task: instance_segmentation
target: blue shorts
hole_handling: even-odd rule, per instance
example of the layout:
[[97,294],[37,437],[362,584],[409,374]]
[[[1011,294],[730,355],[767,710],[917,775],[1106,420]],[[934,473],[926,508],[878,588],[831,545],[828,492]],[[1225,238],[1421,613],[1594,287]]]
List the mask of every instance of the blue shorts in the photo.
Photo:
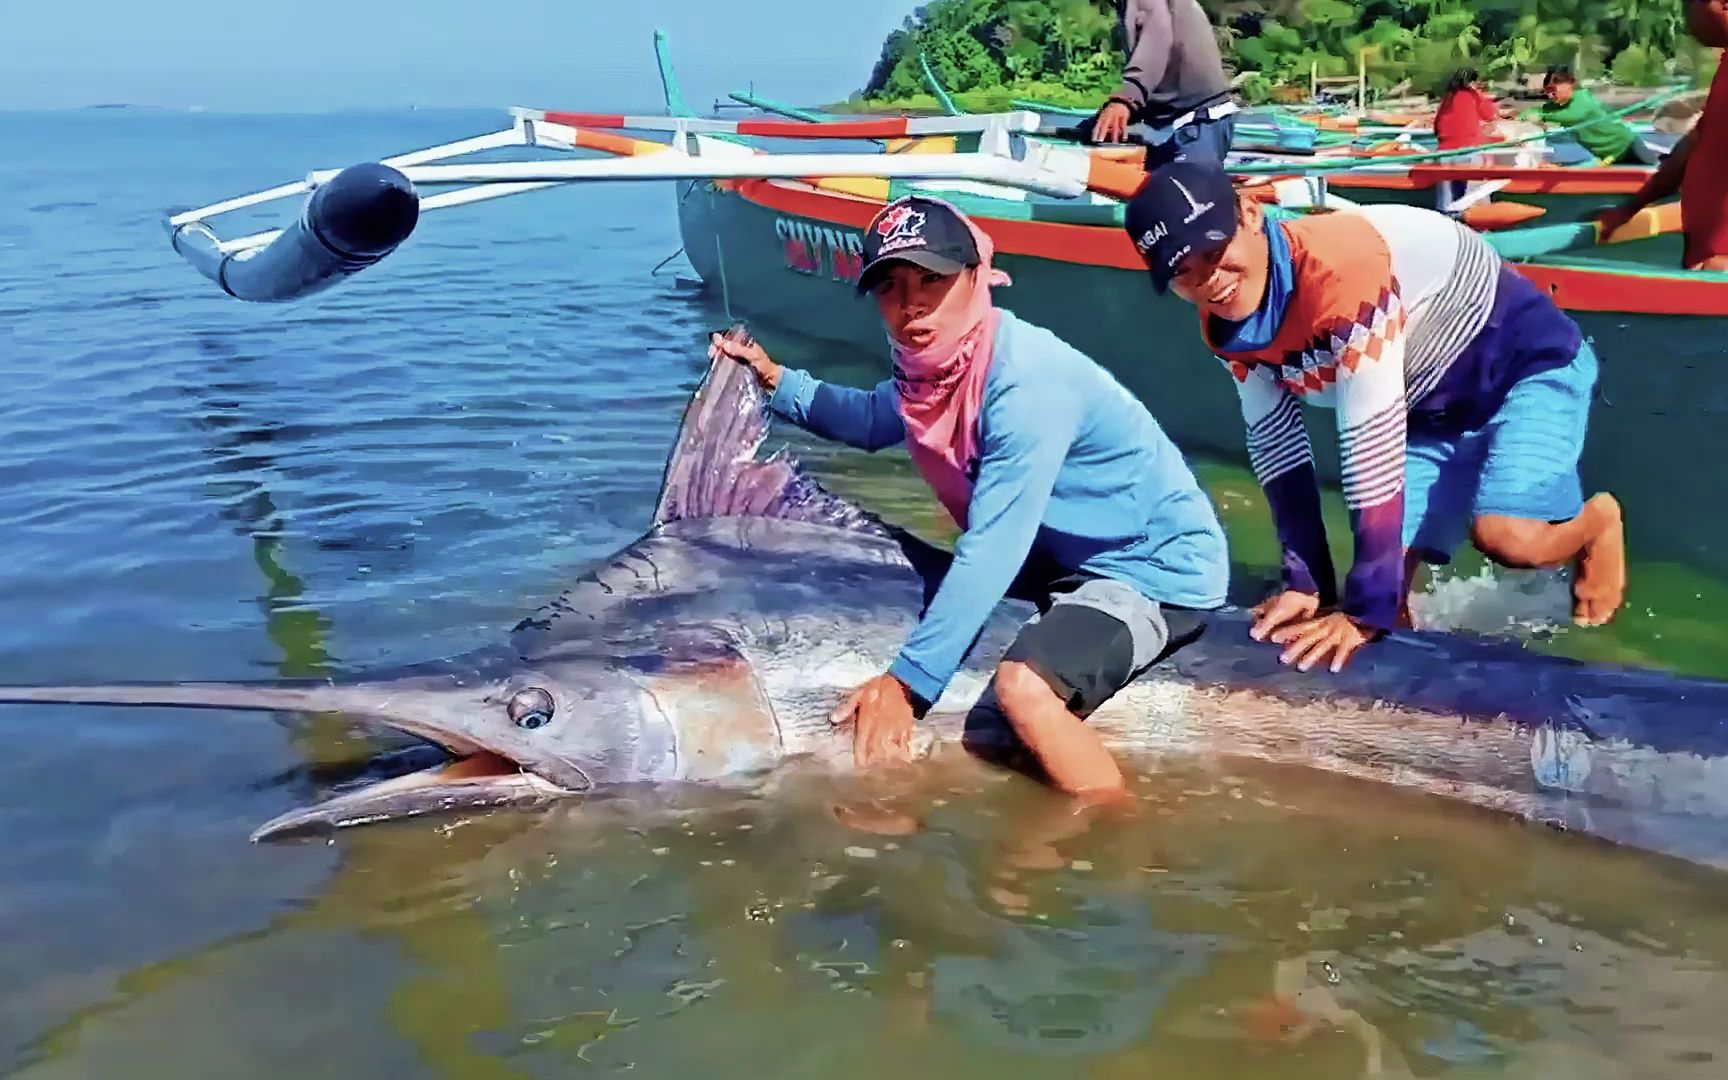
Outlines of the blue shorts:
[[1232,146],[1235,126],[1235,113],[1214,119],[1197,119],[1172,131],[1166,129],[1158,132],[1166,137],[1148,146],[1144,167],[1149,172],[1176,159],[1200,159],[1223,165]]
[[1482,428],[1451,438],[1411,433],[1406,450],[1403,542],[1430,563],[1448,564],[1454,551],[1468,539],[1474,516],[1499,515],[1550,522],[1568,521],[1580,512],[1584,503],[1579,468],[1599,360],[1587,340],[1569,364],[1527,376],[1515,383],[1497,412]]

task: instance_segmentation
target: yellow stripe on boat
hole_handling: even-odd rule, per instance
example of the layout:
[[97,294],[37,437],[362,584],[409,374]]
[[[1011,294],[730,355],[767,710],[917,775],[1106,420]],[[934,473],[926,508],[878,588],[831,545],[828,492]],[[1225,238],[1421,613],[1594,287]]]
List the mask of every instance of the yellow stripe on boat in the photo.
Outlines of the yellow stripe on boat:
[[927,136],[912,138],[894,138],[886,141],[886,152],[891,154],[898,153],[957,153],[957,136]]
[[817,188],[886,202],[889,198],[890,184],[888,180],[879,178],[817,178],[811,181]]

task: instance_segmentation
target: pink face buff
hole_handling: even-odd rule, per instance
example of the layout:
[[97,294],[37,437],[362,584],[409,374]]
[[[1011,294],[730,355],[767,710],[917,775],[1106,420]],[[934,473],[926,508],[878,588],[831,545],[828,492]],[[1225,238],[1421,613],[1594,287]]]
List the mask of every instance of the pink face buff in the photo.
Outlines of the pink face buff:
[[935,325],[936,338],[922,349],[913,349],[889,338],[908,451],[914,464],[958,526],[966,528],[972,485],[971,473],[978,446],[978,425],[998,317],[991,300],[991,286],[1010,284],[1009,275],[992,267],[993,245],[986,234],[956,209],[955,213],[969,227],[980,257],[971,291],[962,306],[952,309]]

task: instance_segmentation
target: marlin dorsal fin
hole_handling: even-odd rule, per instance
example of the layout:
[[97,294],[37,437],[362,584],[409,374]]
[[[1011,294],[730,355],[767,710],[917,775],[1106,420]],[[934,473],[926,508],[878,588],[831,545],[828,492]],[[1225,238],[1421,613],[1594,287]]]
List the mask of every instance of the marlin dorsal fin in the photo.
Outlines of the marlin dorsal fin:
[[[667,464],[652,525],[656,528],[677,520],[725,517],[756,517],[798,521],[884,535],[890,532],[879,519],[848,501],[821,488],[783,449],[760,461],[755,456],[767,436],[769,425],[765,393],[751,371],[744,365],[723,356],[713,362],[688,405]],[[741,324],[727,330],[727,337],[748,337]]]

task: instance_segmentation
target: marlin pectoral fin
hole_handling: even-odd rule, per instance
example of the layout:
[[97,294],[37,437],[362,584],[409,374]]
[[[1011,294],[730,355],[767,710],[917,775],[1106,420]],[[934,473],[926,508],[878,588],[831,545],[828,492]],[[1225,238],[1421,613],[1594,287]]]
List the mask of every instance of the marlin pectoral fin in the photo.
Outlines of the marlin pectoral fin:
[[780,762],[784,746],[773,703],[749,659],[730,635],[715,626],[691,625],[657,633],[653,651],[624,657],[622,662],[673,728],[677,773],[682,780],[701,781],[741,775],[773,767]]

